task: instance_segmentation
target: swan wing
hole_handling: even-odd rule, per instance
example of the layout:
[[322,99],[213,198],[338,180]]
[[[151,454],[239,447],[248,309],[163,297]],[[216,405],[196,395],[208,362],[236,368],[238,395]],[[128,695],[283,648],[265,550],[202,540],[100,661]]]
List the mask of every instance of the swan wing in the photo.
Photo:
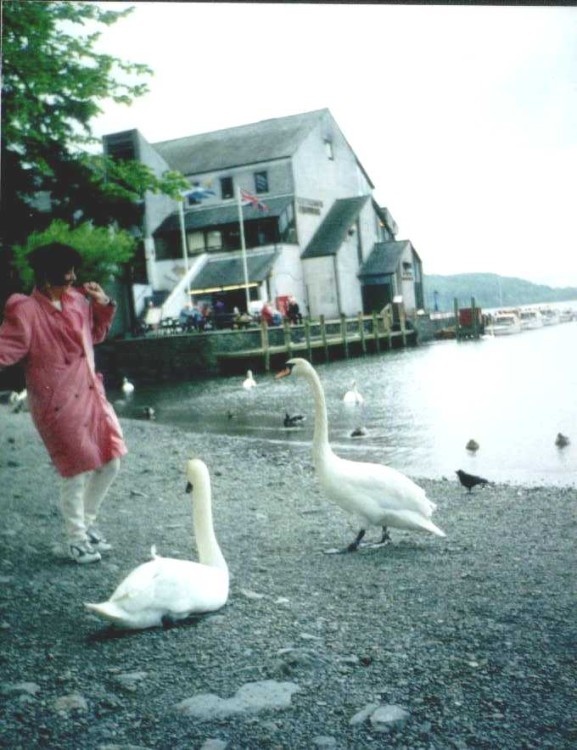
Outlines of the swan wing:
[[338,504],[348,510],[364,515],[374,523],[379,523],[383,512],[410,512],[430,518],[436,505],[428,499],[424,490],[403,474],[390,467],[375,463],[351,461],[333,456],[319,475],[322,483]]
[[109,599],[128,613],[137,613],[147,609],[157,610],[166,613],[183,616],[195,612],[210,611],[224,605],[228,596],[228,572],[192,561],[158,557],[137,567],[123,580]]

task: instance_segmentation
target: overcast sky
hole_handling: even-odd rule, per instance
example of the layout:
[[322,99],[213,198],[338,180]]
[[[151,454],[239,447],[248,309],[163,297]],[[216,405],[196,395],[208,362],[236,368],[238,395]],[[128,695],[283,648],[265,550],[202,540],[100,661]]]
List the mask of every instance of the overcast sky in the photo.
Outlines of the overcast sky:
[[380,205],[388,207],[399,226],[398,239],[410,239],[423,260],[425,273],[493,272],[557,286],[577,285],[577,8],[567,7],[509,7],[208,3],[137,2],[105,4],[110,8],[136,7],[131,16],[104,30],[99,47],[126,61],[147,63],[155,72],[148,94],[130,107],[108,104],[94,123],[96,136],[136,127],[150,143],[328,107],[376,187],[373,194]]

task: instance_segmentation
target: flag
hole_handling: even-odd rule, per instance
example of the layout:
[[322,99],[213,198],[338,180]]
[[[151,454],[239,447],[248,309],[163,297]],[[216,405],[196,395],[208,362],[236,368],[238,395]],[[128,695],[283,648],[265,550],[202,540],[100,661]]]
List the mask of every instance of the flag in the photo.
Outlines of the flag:
[[183,191],[182,195],[191,203],[198,203],[210,196],[217,195],[212,189],[204,187],[197,183],[189,190]]
[[241,188],[240,193],[241,201],[243,205],[251,205],[259,210],[268,211],[269,207],[256,196],[252,194]]

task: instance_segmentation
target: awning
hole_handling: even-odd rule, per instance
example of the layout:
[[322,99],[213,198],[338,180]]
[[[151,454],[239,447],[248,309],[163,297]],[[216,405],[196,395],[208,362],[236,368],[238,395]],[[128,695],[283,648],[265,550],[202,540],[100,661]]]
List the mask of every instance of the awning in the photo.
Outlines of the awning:
[[[205,206],[201,205],[190,208],[185,208],[184,215],[186,230],[196,230],[236,223],[239,221],[238,210],[238,205],[235,201],[225,204],[209,205]],[[251,205],[247,205],[242,207],[244,221],[249,221],[277,217],[294,201],[294,196],[288,195],[283,197],[269,198],[262,198],[269,210],[260,210]],[[154,231],[155,235],[169,232],[180,231],[180,226],[178,212],[176,212],[165,219],[159,227]]]
[[394,241],[375,243],[375,244],[369,256],[364,262],[359,270],[358,277],[365,283],[376,283],[384,279],[381,277],[389,277],[397,272],[399,265],[400,259],[409,241]]
[[[210,257],[200,271],[190,283],[190,294],[198,294],[222,291],[230,291],[245,287],[244,267],[241,253],[231,253],[224,257]],[[257,286],[267,278],[279,253],[276,249],[267,251],[248,251],[247,258],[248,286],[253,287]]]

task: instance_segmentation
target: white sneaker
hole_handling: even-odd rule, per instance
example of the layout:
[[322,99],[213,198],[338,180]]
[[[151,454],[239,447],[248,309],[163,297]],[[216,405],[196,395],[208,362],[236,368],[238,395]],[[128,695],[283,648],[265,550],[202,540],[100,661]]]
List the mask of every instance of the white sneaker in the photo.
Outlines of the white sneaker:
[[77,563],[80,564],[86,564],[100,561],[101,557],[100,552],[96,549],[86,540],[79,541],[70,543],[68,549],[69,557]]
[[92,547],[99,552],[104,552],[112,550],[112,545],[108,543],[104,536],[97,527],[93,526],[87,530],[87,535],[88,541]]

